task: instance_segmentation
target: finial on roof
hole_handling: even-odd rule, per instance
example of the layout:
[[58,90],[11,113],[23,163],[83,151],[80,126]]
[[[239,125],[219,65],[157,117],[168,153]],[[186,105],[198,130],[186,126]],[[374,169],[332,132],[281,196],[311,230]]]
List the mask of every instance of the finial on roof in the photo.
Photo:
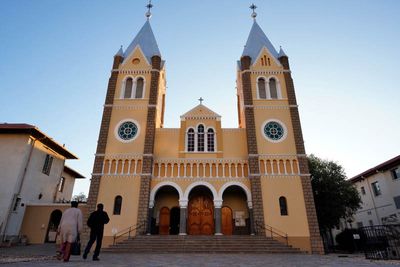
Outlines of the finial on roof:
[[123,47],[122,44],[116,55],[114,56],[122,56],[122,58],[124,53],[123,52]]
[[204,100],[201,96],[198,100],[200,101],[200,103],[201,105]]
[[256,14],[255,10],[257,7],[254,3],[250,6],[250,9],[254,10],[253,11],[251,15],[251,17],[255,20],[256,20],[257,12]]
[[287,56],[283,50],[281,45],[280,47],[280,50],[278,54],[278,58],[285,56],[287,57]]
[[147,18],[148,21],[150,19],[152,15],[151,12],[151,8],[154,6],[151,4],[151,0],[149,0],[149,3],[145,6],[149,9],[148,10],[145,14],[145,15]]

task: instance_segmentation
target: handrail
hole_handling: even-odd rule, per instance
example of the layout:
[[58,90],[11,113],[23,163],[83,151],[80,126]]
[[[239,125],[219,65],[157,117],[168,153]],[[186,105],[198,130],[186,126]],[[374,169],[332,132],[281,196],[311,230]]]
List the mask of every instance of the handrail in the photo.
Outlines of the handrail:
[[285,239],[286,241],[286,245],[289,245],[288,240],[288,234],[280,230],[269,225],[260,223],[259,221],[256,221],[256,224],[257,228],[261,228],[262,229],[270,232],[271,234],[271,238],[274,238],[274,234],[279,236]]
[[137,225],[134,225],[124,229],[115,234],[114,233],[113,240],[113,245],[117,244],[116,243],[116,240],[121,237],[127,234],[128,234],[128,238],[132,237],[131,236],[131,232],[132,232],[141,228],[147,224],[144,222],[141,223]]

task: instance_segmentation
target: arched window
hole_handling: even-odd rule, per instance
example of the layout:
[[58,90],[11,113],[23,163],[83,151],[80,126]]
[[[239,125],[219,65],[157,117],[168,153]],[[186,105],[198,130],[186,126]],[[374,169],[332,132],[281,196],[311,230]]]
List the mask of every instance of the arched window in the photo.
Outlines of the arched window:
[[215,134],[214,136],[214,130],[212,129],[208,129],[207,134],[207,151],[209,152],[213,152],[215,148],[214,142],[215,144],[214,138]]
[[132,78],[128,78],[125,82],[124,97],[125,99],[133,97],[132,96],[132,92],[133,80]]
[[280,211],[281,215],[284,216],[288,215],[287,202],[285,197],[281,196],[279,199]]
[[143,78],[138,78],[136,82],[136,87],[135,98],[143,98],[143,94],[144,80]]
[[271,78],[269,81],[270,95],[272,100],[273,99],[277,99],[278,97],[276,81],[274,78]]
[[266,95],[265,80],[264,78],[259,78],[258,80],[258,84],[259,98],[262,99],[266,99]]
[[194,128],[193,130],[192,128],[188,130],[187,137],[187,151],[192,152],[194,151],[195,147],[195,135]]
[[198,134],[197,151],[204,151],[205,139],[204,127],[203,125],[199,125],[198,128]]
[[122,197],[118,195],[118,196],[115,197],[114,205],[113,214],[116,215],[120,215],[121,213],[122,201]]

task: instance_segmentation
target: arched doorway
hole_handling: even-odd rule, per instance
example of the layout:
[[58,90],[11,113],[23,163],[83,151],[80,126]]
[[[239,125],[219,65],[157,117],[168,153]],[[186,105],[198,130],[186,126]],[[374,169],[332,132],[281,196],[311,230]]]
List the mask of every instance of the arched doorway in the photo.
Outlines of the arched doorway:
[[57,231],[62,215],[62,211],[57,209],[58,210],[55,210],[51,213],[48,226],[47,234],[44,242],[53,243],[56,241],[56,235]]
[[[179,217],[176,219],[178,213],[178,217],[180,213],[179,204],[179,193],[174,187],[169,185],[165,185],[158,189],[155,195],[154,200],[154,206],[152,219],[151,232],[153,234],[167,235],[172,234],[179,234]],[[170,225],[172,221],[174,225]],[[175,228],[178,228],[177,232]],[[176,220],[178,221],[176,224]]]
[[188,234],[193,235],[210,235],[214,234],[214,209],[213,196],[211,190],[204,186],[197,186],[191,190],[189,195],[188,214],[188,221],[187,226],[188,230]]
[[245,235],[250,234],[250,221],[247,200],[246,192],[240,186],[236,185],[231,185],[224,190],[222,197],[223,201],[221,230],[224,235],[234,234],[235,235]]

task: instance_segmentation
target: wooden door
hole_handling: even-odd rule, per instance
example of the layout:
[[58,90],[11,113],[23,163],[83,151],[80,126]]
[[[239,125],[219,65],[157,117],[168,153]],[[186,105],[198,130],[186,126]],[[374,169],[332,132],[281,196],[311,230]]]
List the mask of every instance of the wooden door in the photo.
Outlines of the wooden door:
[[214,215],[213,202],[211,198],[206,196],[196,196],[191,199],[189,203],[188,218],[188,234],[193,235],[212,235],[214,232]]
[[232,235],[233,231],[233,219],[232,212],[231,208],[227,207],[222,207],[222,234],[227,235]]
[[169,235],[170,219],[170,212],[169,208],[165,207],[164,207],[160,209],[159,224],[159,234],[162,235]]

